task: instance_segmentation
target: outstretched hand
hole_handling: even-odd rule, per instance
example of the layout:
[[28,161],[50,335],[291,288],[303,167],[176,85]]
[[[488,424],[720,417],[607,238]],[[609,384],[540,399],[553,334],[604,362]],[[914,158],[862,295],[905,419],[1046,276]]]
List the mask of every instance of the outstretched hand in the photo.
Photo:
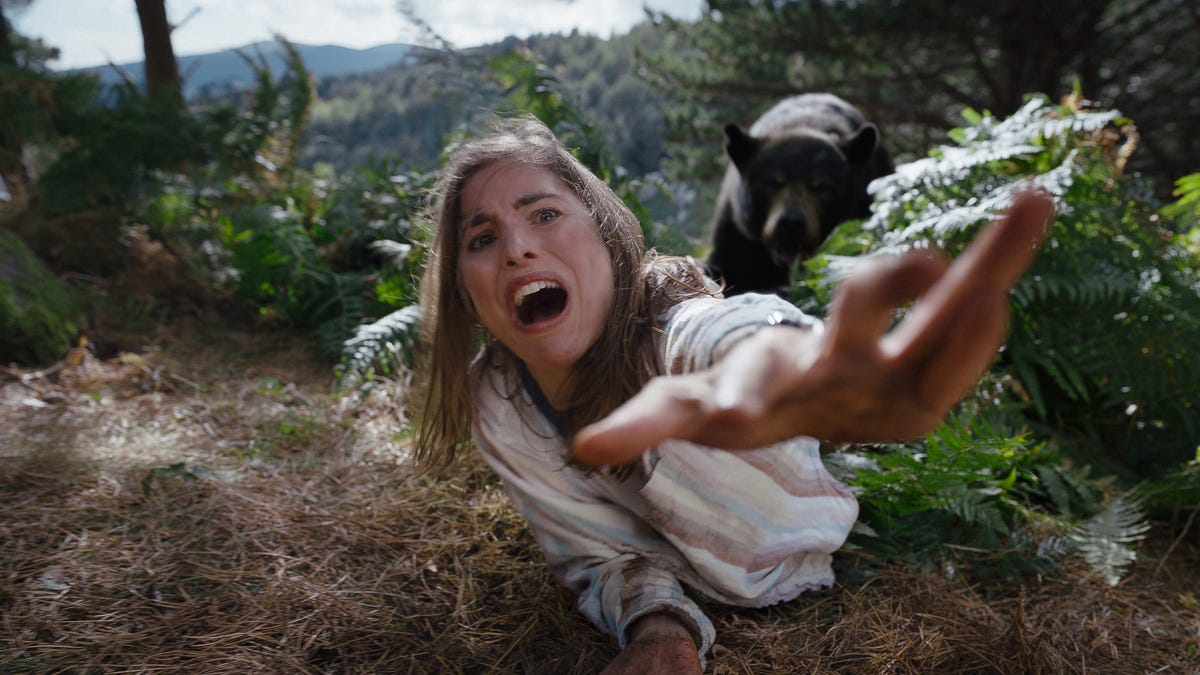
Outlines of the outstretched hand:
[[[836,292],[823,331],[783,327],[759,331],[736,346],[712,369],[687,375],[658,377],[607,417],[579,431],[574,440],[574,457],[589,465],[626,464],[668,437],[731,449],[760,447],[802,434],[833,442],[876,442],[919,437],[933,430],[990,365],[1007,331],[1009,291],[1034,259],[1053,217],[1052,203],[1043,194],[1022,194],[1003,218],[988,225],[953,263],[929,250],[913,251],[887,262],[874,264],[844,281]],[[917,303],[899,325],[887,332],[896,309],[915,299]]]

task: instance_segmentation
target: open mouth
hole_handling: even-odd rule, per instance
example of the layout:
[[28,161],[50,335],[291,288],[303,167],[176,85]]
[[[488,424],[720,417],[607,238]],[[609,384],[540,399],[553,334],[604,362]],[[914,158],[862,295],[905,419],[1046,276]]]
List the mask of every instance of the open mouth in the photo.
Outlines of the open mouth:
[[530,325],[554,318],[564,311],[568,297],[566,291],[553,281],[538,281],[526,285],[517,290],[514,299],[518,319],[522,325]]

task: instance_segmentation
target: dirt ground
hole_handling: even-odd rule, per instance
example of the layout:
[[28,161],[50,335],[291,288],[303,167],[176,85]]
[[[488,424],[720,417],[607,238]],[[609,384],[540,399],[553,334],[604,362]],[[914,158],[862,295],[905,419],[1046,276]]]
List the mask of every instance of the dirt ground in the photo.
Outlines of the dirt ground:
[[[331,369],[304,340],[280,332],[195,323],[162,333],[151,348],[102,361],[82,349],[48,369],[0,368],[0,673],[597,673],[615,653],[615,644],[576,614],[570,598],[551,581],[526,527],[487,468],[465,460],[442,477],[418,476],[407,465],[408,437],[396,382],[383,382],[366,395],[335,393]],[[1200,673],[1200,553],[1194,543],[1152,539],[1144,545],[1132,573],[1115,588],[1077,568],[1052,578],[980,586],[879,561],[840,556],[839,567],[871,566],[870,582],[838,586],[774,608],[750,611],[711,606],[719,640],[708,658],[710,673]]]

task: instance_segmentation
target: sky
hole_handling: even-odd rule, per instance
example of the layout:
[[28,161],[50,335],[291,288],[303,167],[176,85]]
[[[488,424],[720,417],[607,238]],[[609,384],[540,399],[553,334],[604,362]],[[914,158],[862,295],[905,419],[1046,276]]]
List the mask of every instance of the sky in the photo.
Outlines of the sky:
[[[398,4],[410,5],[420,19],[454,47],[465,48],[498,41],[510,35],[525,37],[533,34],[578,31],[605,37],[620,34],[644,19],[643,6],[681,18],[697,18],[704,0],[166,0],[168,19],[177,26],[171,39],[177,56],[205,53],[248,45],[280,34],[293,43],[361,48],[396,42],[419,43],[421,34],[398,9]],[[17,32],[40,39],[61,51],[61,57],[48,65],[57,70],[142,61],[141,35],[134,0],[33,0],[27,9],[6,11]]]

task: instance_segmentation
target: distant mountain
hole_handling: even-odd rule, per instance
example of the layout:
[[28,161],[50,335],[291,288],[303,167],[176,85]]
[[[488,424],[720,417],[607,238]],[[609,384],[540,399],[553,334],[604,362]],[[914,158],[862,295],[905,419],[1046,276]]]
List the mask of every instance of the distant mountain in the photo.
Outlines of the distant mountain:
[[[278,42],[262,41],[239,48],[203,54],[177,57],[179,69],[184,81],[185,96],[189,97],[206,90],[221,91],[251,87],[254,82],[254,72],[239,52],[257,63],[264,60],[273,73],[282,73],[286,69],[284,49]],[[395,43],[360,50],[333,45],[313,46],[292,43],[315,78],[368,72],[411,61],[420,50],[411,45]],[[123,78],[119,71],[111,66],[101,66],[74,71],[97,74],[105,85],[120,83]],[[140,84],[144,81],[144,61],[117,64],[119,68]]]

